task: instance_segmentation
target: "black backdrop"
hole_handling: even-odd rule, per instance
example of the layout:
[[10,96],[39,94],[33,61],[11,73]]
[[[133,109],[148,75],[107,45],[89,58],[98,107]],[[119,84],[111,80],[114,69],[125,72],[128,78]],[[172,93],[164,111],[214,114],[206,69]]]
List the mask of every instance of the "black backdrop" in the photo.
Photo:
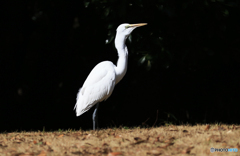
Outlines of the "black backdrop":
[[[111,1],[107,2],[102,0],[90,1],[52,1],[46,2],[41,0],[25,1],[17,1],[11,0],[2,4],[1,15],[1,49],[0,60],[1,66],[0,89],[1,93],[0,124],[0,131],[29,130],[42,130],[44,126],[46,130],[67,129],[92,129],[92,115],[93,109],[77,118],[73,110],[77,92],[91,70],[98,63],[105,60],[117,62],[117,55],[113,42],[117,26],[122,23],[131,23],[148,22],[147,26],[136,29],[132,34],[131,39],[127,41],[129,52],[129,64],[127,73],[123,80],[117,85],[112,95],[107,101],[100,104],[99,113],[100,128],[118,126],[153,126],[157,118],[156,126],[172,123],[177,124],[216,123],[239,123],[239,101],[240,57],[239,50],[240,18],[239,1],[178,1],[173,0],[147,1],[143,0],[121,1]],[[109,43],[105,44],[108,38]]]

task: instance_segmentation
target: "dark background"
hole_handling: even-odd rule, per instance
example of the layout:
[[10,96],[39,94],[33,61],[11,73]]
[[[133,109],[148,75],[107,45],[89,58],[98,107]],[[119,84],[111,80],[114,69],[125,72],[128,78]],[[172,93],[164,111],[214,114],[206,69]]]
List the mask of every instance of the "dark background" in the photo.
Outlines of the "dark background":
[[1,26],[0,79],[0,92],[1,96],[0,103],[0,131],[31,130],[44,130],[69,129],[92,129],[92,109],[77,118],[73,110],[76,100],[76,95],[90,71],[97,63],[107,60],[117,63],[117,53],[114,47],[114,39],[117,26],[122,23],[148,23],[148,25],[135,30],[127,41],[129,52],[129,64],[127,73],[123,80],[117,85],[112,95],[107,101],[100,104],[99,113],[100,128],[119,126],[158,126],[166,124],[177,124],[216,123],[239,124],[240,102],[240,87],[239,83],[240,75],[240,36],[240,4],[238,0],[155,0],[151,1],[145,0],[90,0],[71,0],[67,1],[59,0],[44,1],[40,0],[10,0],[1,4]]

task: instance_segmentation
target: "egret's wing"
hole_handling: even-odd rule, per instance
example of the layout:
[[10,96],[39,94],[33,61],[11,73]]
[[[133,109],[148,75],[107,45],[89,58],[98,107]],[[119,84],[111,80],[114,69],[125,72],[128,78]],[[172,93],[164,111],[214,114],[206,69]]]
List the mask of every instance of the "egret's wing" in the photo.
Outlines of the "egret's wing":
[[94,67],[88,76],[83,85],[83,87],[91,85],[96,83],[100,81],[101,79],[105,77],[108,71],[111,71],[111,69],[114,65],[112,62],[108,61],[103,61],[105,62],[101,62]]
[[99,64],[93,69],[84,83],[83,87],[79,90],[79,92],[77,96],[76,110],[77,116],[81,115],[82,114],[88,110],[97,103],[107,99],[112,93],[113,90],[115,85],[115,79],[116,73],[115,75],[114,65],[110,62],[103,62]]

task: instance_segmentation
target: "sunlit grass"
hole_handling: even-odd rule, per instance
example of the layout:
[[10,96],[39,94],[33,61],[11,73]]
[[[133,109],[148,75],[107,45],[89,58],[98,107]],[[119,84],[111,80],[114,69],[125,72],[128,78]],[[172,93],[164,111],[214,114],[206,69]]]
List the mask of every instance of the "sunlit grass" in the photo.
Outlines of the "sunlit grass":
[[[211,155],[210,150],[211,147],[220,148],[238,148],[239,150],[240,126],[232,125],[223,125],[219,124],[207,125],[198,125],[194,126],[184,125],[180,126],[170,125],[152,128],[144,128],[136,127],[132,128],[128,127],[113,128],[103,129],[96,131],[91,130],[87,131],[70,129],[66,130],[59,129],[58,131],[50,132],[46,132],[44,127],[42,131],[34,132],[20,132],[4,133],[0,134],[0,151],[1,155],[14,155],[18,156],[31,155],[45,156],[74,155],[106,155],[110,156],[117,155],[135,155],[139,156],[144,155],[183,155],[187,154],[198,155]],[[239,152],[233,152],[229,153],[216,153],[214,154],[229,155],[239,155]]]

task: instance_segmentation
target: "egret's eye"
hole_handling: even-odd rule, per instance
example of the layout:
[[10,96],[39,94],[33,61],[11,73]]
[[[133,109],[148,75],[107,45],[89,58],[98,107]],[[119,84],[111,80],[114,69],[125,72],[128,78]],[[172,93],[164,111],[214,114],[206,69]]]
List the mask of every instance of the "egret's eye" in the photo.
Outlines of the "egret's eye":
[[126,29],[130,27],[128,24],[127,26],[125,26]]

